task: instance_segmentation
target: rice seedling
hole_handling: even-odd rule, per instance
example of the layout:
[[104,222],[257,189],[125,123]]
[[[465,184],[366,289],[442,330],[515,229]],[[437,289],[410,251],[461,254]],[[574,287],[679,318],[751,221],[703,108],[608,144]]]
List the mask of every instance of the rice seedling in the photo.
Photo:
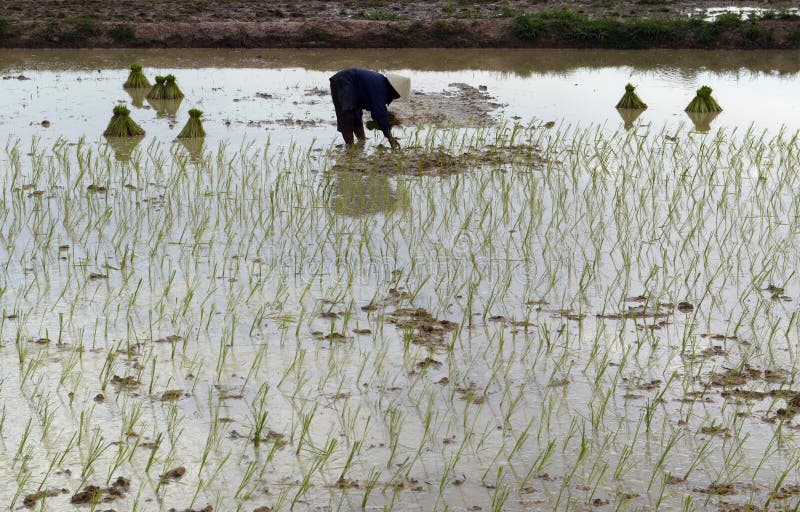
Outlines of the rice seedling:
[[123,86],[126,89],[150,89],[151,85],[149,81],[142,71],[142,67],[141,64],[135,63],[130,66],[130,72],[128,77]]
[[162,76],[155,76],[155,83],[147,94],[146,99],[151,100],[160,100],[165,98],[164,91],[166,77]]
[[625,92],[622,97],[616,105],[615,108],[620,109],[633,109],[637,110],[642,109],[646,109],[647,105],[639,98],[635,91],[635,87],[629,83],[625,87]]
[[113,116],[103,134],[107,138],[126,138],[139,137],[145,134],[144,130],[130,118],[130,112],[128,108],[123,105],[116,105],[113,110]]
[[189,139],[202,138],[206,136],[205,130],[203,128],[200,118],[203,114],[203,112],[197,109],[189,109],[189,119],[186,124],[177,137],[179,139]]
[[707,86],[702,86],[697,91],[695,98],[689,103],[685,109],[687,113],[703,114],[712,113],[717,113],[723,110],[711,95],[712,89]]
[[169,74],[164,77],[163,93],[161,98],[152,98],[155,99],[174,100],[181,99],[185,96],[178,86],[176,81],[176,77],[172,74]]

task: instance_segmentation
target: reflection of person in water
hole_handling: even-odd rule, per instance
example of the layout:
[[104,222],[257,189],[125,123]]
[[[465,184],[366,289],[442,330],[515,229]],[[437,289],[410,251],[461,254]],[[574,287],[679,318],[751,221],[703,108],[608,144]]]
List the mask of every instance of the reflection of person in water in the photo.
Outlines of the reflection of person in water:
[[369,110],[373,118],[390,143],[393,148],[399,148],[399,142],[391,135],[387,105],[397,99],[408,99],[410,92],[410,82],[408,78],[390,74],[386,75],[360,68],[350,68],[338,72],[330,78],[331,94],[337,118],[337,130],[341,133],[347,145],[352,145],[355,137],[362,141],[366,139],[362,117],[362,110]]
[[394,186],[388,174],[377,172],[365,173],[359,170],[357,163],[361,157],[360,151],[345,150],[335,157],[337,162],[332,167],[329,175],[331,179],[331,193],[330,206],[335,214],[354,218],[382,213],[386,216],[399,209],[405,208],[409,202],[409,194],[407,189],[403,186],[402,181],[395,181]]
[[396,207],[399,199],[388,178],[385,174],[368,175],[364,176],[359,173],[347,172],[340,172],[335,174],[333,184],[332,205],[334,213],[349,217],[357,217],[382,213],[391,213]]

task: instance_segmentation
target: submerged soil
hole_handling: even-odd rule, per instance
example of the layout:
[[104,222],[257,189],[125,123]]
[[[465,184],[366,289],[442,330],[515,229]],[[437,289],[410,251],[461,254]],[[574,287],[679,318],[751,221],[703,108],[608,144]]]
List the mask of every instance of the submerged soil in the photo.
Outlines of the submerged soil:
[[[137,2],[122,0],[21,0],[0,4],[0,47],[8,47],[271,47],[338,48],[421,47],[604,47],[595,43],[580,44],[561,38],[527,41],[517,36],[513,28],[514,18],[518,13],[533,13],[555,9],[567,9],[590,18],[633,19],[673,19],[701,13],[706,9],[729,6],[776,11],[793,7],[791,3],[747,1],[718,3],[706,0],[667,2],[653,0],[592,2],[587,0],[557,1],[431,1],[389,2],[323,1],[297,2],[236,0],[187,2],[180,0],[156,0]],[[785,48],[797,46],[798,21],[764,20],[757,23],[758,31],[771,34],[768,39],[756,40],[744,30],[713,41],[686,38],[656,46],[676,48]]]

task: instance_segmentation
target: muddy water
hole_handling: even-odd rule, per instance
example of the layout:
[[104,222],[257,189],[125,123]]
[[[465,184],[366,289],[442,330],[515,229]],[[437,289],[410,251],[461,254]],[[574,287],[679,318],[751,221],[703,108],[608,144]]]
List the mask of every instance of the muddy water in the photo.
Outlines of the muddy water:
[[[485,86],[489,95],[505,106],[495,111],[493,117],[522,122],[597,123],[611,130],[634,126],[692,126],[692,121],[683,111],[699,86],[710,85],[724,110],[706,129],[751,125],[774,129],[782,125],[796,126],[800,105],[794,100],[800,64],[798,52],[720,52],[674,51],[621,52],[550,50],[544,51],[488,50],[419,50],[321,51],[259,50],[43,51],[0,51],[0,72],[4,107],[0,113],[0,140],[12,136],[27,139],[34,135],[50,141],[63,136],[73,141],[83,136],[90,142],[98,141],[116,103],[132,104],[132,117],[155,139],[168,142],[180,130],[191,107],[203,109],[210,144],[222,140],[317,140],[324,145],[338,139],[332,127],[334,118],[327,92],[327,79],[335,70],[349,66],[361,66],[410,74],[415,92],[421,93],[452,93],[451,83],[465,83],[473,87]],[[121,88],[130,62],[142,62],[149,77],[174,72],[187,97],[180,104],[158,111],[141,98],[135,99]],[[635,84],[641,97],[650,108],[628,124],[614,108],[627,82]],[[31,80],[13,80],[21,74]]]
[[[787,401],[770,397],[797,392],[797,220],[793,101],[789,94],[800,68],[793,54],[657,52],[635,53],[525,52],[252,52],[7,52],[3,75],[32,78],[0,82],[6,94],[0,129],[12,143],[2,159],[2,277],[0,351],[4,442],[0,449],[0,499],[4,504],[40,489],[69,491],[48,498],[46,510],[74,510],[69,498],[88,483],[107,486],[119,475],[131,478],[131,491],[101,507],[119,510],[254,509],[350,510],[394,505],[396,510],[707,509],[727,502],[764,504],[777,484],[797,485],[799,474],[780,475],[796,463],[796,420],[776,413]],[[542,122],[604,126],[554,143],[549,152],[519,163],[495,157],[488,166],[461,164],[449,178],[366,173],[386,157],[355,173],[330,171],[334,163],[345,166],[350,155],[319,150],[337,141],[323,84],[332,70],[353,64],[411,73],[418,91],[435,96],[453,117],[468,100],[449,84],[484,85],[497,104],[493,119],[536,121],[528,136],[544,149],[559,130]],[[115,101],[133,102],[120,87],[131,59],[141,61],[152,74],[174,70],[187,96],[174,113],[131,107],[149,135],[129,159],[97,159],[93,152]],[[652,107],[634,122],[669,126],[669,133],[683,122],[683,102],[708,78],[725,110],[712,125],[741,131],[754,121],[774,134],[784,122],[791,128],[786,139],[750,137],[740,151],[724,143],[709,153],[706,138],[680,133],[676,142],[657,130],[612,135],[623,126],[613,105],[629,80]],[[169,145],[189,107],[206,111],[207,147],[228,146],[222,156],[189,162],[171,157]],[[492,128],[461,129],[439,146],[456,148],[465,132],[483,137],[480,152],[494,139]],[[267,414],[259,445],[250,440],[262,414]],[[186,475],[163,481],[158,475],[186,466]],[[744,389],[726,399],[725,379]],[[798,503],[790,486],[783,503]],[[747,391],[774,394],[745,400]]]

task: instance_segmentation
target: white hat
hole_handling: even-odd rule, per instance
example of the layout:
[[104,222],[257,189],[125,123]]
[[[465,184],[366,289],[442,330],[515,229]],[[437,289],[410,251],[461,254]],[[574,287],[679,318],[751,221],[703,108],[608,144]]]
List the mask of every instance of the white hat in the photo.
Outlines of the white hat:
[[388,80],[392,86],[399,95],[401,100],[409,101],[411,89],[410,82],[410,78],[403,76],[389,73],[385,75]]

